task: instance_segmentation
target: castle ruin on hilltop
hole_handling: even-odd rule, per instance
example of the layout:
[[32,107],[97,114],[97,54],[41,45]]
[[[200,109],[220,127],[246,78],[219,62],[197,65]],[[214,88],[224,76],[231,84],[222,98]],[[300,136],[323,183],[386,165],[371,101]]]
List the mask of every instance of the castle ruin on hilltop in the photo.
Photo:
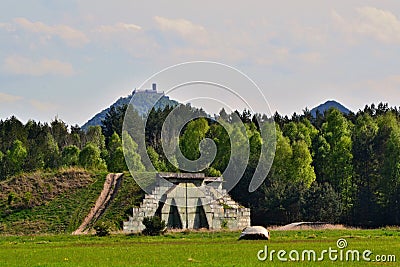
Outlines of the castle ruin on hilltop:
[[153,94],[164,95],[164,92],[158,92],[157,89],[157,85],[156,83],[152,83],[152,87],[151,89],[147,89],[139,90],[135,89],[132,93],[132,95],[136,94],[137,93],[148,93]]

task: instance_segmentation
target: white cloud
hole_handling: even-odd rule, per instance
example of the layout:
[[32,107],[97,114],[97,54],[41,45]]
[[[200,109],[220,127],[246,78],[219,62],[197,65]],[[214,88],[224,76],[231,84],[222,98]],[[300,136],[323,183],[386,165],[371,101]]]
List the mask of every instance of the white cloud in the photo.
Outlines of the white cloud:
[[62,62],[57,60],[53,60],[45,58],[38,61],[34,61],[28,58],[15,55],[17,56],[10,56],[6,58],[3,64],[3,70],[8,73],[12,74],[23,75],[38,76],[42,76],[48,74],[68,76],[73,75],[75,72],[71,64],[70,63]]
[[355,35],[369,37],[386,44],[400,44],[400,21],[392,12],[372,7],[356,8],[356,17],[347,19],[340,15],[335,11],[332,12],[333,19],[338,29],[348,35],[348,40],[351,42],[355,42]]
[[161,29],[166,30],[170,30],[175,31],[182,35],[188,35],[194,33],[204,32],[206,31],[204,27],[202,26],[193,24],[191,21],[184,19],[169,19],[164,17],[156,16],[155,15],[154,19]]
[[55,110],[57,106],[56,105],[52,103],[42,102],[35,99],[33,99],[29,100],[29,102],[34,108],[40,111],[45,111],[43,112]]
[[121,50],[136,58],[152,58],[156,53],[159,47],[156,41],[140,26],[135,24],[119,22],[111,25],[101,25],[94,28],[91,32],[91,40],[97,45],[101,47],[106,51],[115,51],[115,49]]
[[15,28],[13,24],[9,23],[0,23],[0,29],[3,29],[7,31],[7,32],[11,32],[15,31]]
[[306,26],[299,23],[292,23],[289,28],[289,32],[293,35],[294,40],[297,44],[299,42],[307,44],[309,46],[318,46],[325,45],[328,39],[327,30],[323,25],[312,26]]
[[305,53],[299,54],[299,58],[306,63],[315,64],[317,64],[321,62],[321,54],[318,52],[309,52]]
[[29,32],[41,34],[45,34],[51,36],[57,36],[65,41],[68,45],[73,46],[81,46],[89,42],[89,40],[86,35],[82,32],[69,26],[65,25],[58,25],[50,26],[40,21],[36,22],[32,22],[25,18],[15,18],[13,21],[18,27]]
[[52,103],[36,100],[38,99],[27,99],[21,96],[18,96],[0,92],[0,103],[3,108],[5,107],[14,108],[15,108],[17,104],[20,108],[21,105],[26,106],[30,106],[36,110],[43,112],[54,111],[57,107],[58,106],[53,103]]
[[368,88],[374,92],[377,93],[384,95],[389,98],[399,97],[400,85],[400,75],[392,75],[379,79],[373,80],[369,79],[362,83],[363,88]]
[[367,104],[377,104],[381,102],[385,103],[389,103],[390,106],[399,106],[400,100],[400,74],[395,74],[377,77],[368,78],[343,85],[342,88],[346,88],[347,92],[348,92],[347,96],[350,103],[353,103],[354,110],[361,109]]
[[281,65],[288,61],[291,57],[292,55],[290,50],[286,47],[269,47],[265,50],[269,52],[266,52],[261,55],[254,55],[255,61],[258,65],[266,66],[277,65]]
[[173,32],[177,34],[182,38],[188,41],[192,41],[199,44],[208,44],[209,38],[208,33],[204,27],[200,25],[195,24],[188,20],[184,19],[171,19],[159,16],[155,16],[154,19],[160,29],[160,30]]
[[134,32],[138,31],[142,29],[141,27],[135,24],[131,24],[125,23],[120,22],[113,25],[102,25],[95,30],[97,32],[109,34],[110,33],[116,33],[133,31]]
[[0,103],[13,103],[22,99],[22,97],[21,96],[17,96],[13,95],[0,92]]

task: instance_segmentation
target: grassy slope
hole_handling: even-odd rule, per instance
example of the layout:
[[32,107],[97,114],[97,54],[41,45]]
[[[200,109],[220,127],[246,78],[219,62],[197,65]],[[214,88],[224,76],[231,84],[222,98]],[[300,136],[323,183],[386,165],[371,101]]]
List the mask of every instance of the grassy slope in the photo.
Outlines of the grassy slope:
[[[42,173],[24,174],[1,183],[0,186],[3,190],[0,194],[0,233],[7,234],[70,233],[77,229],[94,204],[102,189],[107,173],[103,172],[99,173],[92,173],[79,169],[70,169],[49,173]],[[111,222],[118,230],[122,225],[122,221],[127,220],[127,211],[131,212],[131,206],[138,205],[143,197],[143,193],[130,175],[126,173],[123,178],[121,185],[116,196],[100,220]],[[10,194],[13,198],[10,202]]]
[[142,191],[133,178],[128,172],[125,172],[123,177],[122,182],[116,196],[106,210],[99,220],[109,222],[114,225],[114,229],[122,230],[122,222],[128,220],[128,215],[132,215],[132,206],[139,206],[141,202],[144,197],[144,191]]
[[285,264],[276,260],[261,262],[257,261],[257,252],[267,246],[271,249],[288,251],[294,249],[301,251],[305,249],[312,249],[316,251],[321,251],[330,247],[336,249],[336,242],[338,238],[346,238],[348,243],[348,249],[371,250],[376,254],[395,254],[397,258],[397,263],[333,262],[326,260],[318,263],[304,261],[288,263],[292,266],[397,266],[400,256],[400,229],[382,229],[380,230],[328,230],[272,231],[270,241],[237,241],[238,232],[214,233],[210,232],[188,233],[174,233],[159,237],[129,236],[119,235],[101,238],[90,236],[68,236],[64,235],[46,236],[0,237],[0,266],[125,266],[279,266]]
[[[8,189],[7,194],[2,194],[0,198],[2,205],[0,205],[0,231],[7,234],[57,233],[72,232],[81,222],[86,215],[97,198],[103,186],[106,173],[100,173],[94,174],[78,169],[69,169],[50,173],[43,173],[25,174],[2,183],[3,187]],[[32,198],[36,199],[30,205],[26,200],[24,205],[18,201],[28,193],[25,192],[33,192],[27,195],[39,195]],[[10,203],[9,198],[10,192],[16,200],[15,203]],[[47,189],[43,194],[43,188]]]

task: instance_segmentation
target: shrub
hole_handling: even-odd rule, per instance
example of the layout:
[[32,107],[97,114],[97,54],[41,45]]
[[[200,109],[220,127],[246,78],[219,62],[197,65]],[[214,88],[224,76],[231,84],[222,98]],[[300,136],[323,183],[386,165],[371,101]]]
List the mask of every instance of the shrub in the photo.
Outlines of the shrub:
[[96,231],[95,235],[101,237],[110,235],[110,232],[111,228],[110,224],[109,224],[105,222],[97,222],[94,227],[95,231]]
[[228,229],[228,221],[225,219],[221,221],[221,228],[224,229]]
[[141,232],[145,235],[146,235],[154,236],[162,234],[165,231],[166,227],[165,221],[163,220],[158,216],[155,216],[151,217],[145,217],[142,222],[145,226],[146,228]]

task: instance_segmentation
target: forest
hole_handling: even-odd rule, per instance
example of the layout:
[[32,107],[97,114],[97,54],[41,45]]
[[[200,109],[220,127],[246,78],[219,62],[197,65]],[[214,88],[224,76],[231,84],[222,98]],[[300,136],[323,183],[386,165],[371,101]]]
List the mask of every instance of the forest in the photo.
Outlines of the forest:
[[[203,116],[186,124],[179,136],[179,145],[184,156],[193,161],[200,156],[199,145],[204,138],[211,138],[216,143],[217,151],[215,159],[204,171],[211,176],[221,175],[227,167],[231,153],[230,134],[220,125],[225,122],[243,140],[249,144],[250,152],[247,166],[242,178],[230,193],[234,200],[251,209],[252,225],[286,224],[295,221],[318,221],[366,227],[375,227],[385,225],[400,225],[400,110],[381,103],[368,105],[363,110],[345,115],[333,108],[323,114],[317,113],[315,117],[306,108],[301,115],[295,113],[290,117],[275,113],[273,117],[276,130],[276,152],[271,169],[263,183],[256,191],[249,193],[248,187],[260,157],[260,148],[264,141],[260,133],[259,121],[268,119],[265,115],[253,114],[247,110],[228,114],[223,110],[215,117],[208,116],[205,112],[186,105],[179,106],[184,113],[193,113]],[[181,171],[168,161],[161,144],[161,128],[167,116],[175,108],[167,106],[149,111],[145,129],[145,148],[125,131],[122,126],[127,105],[111,108],[100,126],[91,126],[85,132],[78,126],[69,126],[57,117],[49,123],[29,121],[24,124],[15,117],[0,121],[0,180],[6,180],[23,173],[77,166],[94,171],[124,172],[128,170],[123,151],[134,161],[129,164],[139,171],[149,170],[148,163],[142,161],[144,151],[157,171]],[[245,124],[245,132],[237,130],[235,124]],[[136,113],[135,120],[139,122],[144,124],[140,115]]]

